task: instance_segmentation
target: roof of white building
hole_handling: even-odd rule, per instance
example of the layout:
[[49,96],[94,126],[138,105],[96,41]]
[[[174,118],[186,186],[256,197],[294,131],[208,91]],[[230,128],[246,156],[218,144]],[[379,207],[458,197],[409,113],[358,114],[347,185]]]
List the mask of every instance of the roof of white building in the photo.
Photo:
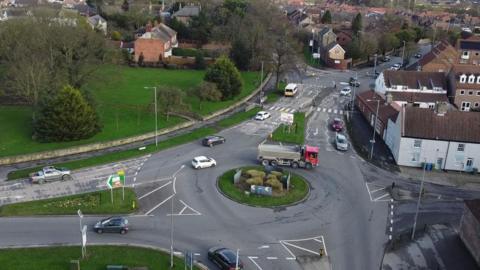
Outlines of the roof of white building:
[[405,71],[401,70],[397,71],[391,70],[386,70],[383,72],[384,76],[384,82],[387,87],[396,86],[408,86],[409,89],[421,89],[425,87],[431,91],[435,87],[441,88],[447,90],[447,83],[445,74],[442,72],[433,72],[411,71]]
[[391,94],[394,101],[401,101],[410,103],[421,102],[431,103],[442,102],[449,102],[448,98],[446,94],[427,93],[415,92],[402,92],[392,91],[387,94]]
[[402,136],[406,137],[427,139],[476,143],[480,143],[480,113],[476,112],[448,111],[443,115],[438,115],[434,110],[415,107],[405,107],[402,111],[404,121],[403,134]]

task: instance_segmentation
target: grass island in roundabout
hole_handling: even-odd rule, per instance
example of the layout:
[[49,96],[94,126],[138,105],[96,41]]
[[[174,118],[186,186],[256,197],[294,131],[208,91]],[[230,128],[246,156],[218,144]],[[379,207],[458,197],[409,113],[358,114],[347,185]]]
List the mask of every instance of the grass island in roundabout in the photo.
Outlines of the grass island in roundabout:
[[289,171],[279,168],[256,166],[248,166],[229,170],[219,177],[217,183],[219,189],[223,195],[236,202],[252,206],[263,207],[276,207],[292,205],[302,201],[309,195],[309,186],[306,180],[300,176]]

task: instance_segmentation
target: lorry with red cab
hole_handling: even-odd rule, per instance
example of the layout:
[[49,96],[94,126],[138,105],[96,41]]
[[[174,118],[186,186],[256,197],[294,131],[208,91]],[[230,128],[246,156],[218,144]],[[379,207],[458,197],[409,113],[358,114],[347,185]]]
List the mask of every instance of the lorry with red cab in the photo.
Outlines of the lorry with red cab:
[[306,145],[301,146],[299,145],[289,145],[276,142],[271,142],[263,141],[258,147],[258,153],[257,158],[264,166],[268,165],[277,166],[277,165],[284,166],[290,166],[293,168],[298,168],[298,167],[310,169],[318,165],[318,157],[319,149],[320,148]]

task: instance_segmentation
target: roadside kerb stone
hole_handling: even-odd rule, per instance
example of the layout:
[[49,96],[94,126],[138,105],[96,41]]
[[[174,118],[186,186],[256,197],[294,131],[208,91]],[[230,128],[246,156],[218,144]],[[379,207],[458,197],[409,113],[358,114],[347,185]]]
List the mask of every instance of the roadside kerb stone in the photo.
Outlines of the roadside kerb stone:
[[[88,246],[120,246],[125,247],[123,246],[132,247],[137,247],[151,249],[162,252],[170,255],[170,251],[171,250],[160,247],[158,247],[150,245],[143,244],[121,243],[91,243],[87,245],[87,249],[88,251]],[[27,248],[31,248],[54,247],[63,247],[80,246],[77,244],[73,244],[69,243],[71,244],[49,244],[41,245],[43,244],[35,245],[26,245],[12,246],[0,247],[0,249],[8,249]],[[195,266],[196,266],[203,270],[209,270],[209,268],[205,265],[199,262],[194,262]],[[183,258],[183,256],[179,256],[175,254],[173,255],[178,258]]]
[[[0,158],[0,165],[6,165],[37,160],[47,159],[83,153],[106,149],[112,147],[119,146],[136,142],[147,140],[155,137],[155,131],[140,135],[106,142],[90,144],[55,150],[45,151],[36,153],[12,156]],[[271,72],[259,87],[249,95],[238,102],[226,108],[213,113],[203,118],[203,121],[206,121],[237,108],[245,103],[254,96],[258,94],[268,82],[271,76]],[[162,135],[193,126],[199,122],[197,121],[188,121],[169,128],[162,129],[157,132],[158,136]]]

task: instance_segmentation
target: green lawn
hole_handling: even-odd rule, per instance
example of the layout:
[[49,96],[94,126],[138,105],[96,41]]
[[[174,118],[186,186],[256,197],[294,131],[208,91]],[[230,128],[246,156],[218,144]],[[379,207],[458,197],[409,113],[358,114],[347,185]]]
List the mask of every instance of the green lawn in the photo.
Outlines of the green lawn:
[[[309,189],[307,182],[301,177],[295,174],[291,173],[291,188],[287,195],[280,197],[273,197],[249,194],[251,195],[246,195],[244,191],[236,187],[233,182],[233,177],[236,171],[235,169],[232,169],[223,174],[218,181],[218,186],[223,193],[232,200],[237,202],[255,206],[268,207],[273,207],[292,204],[301,200],[307,196]],[[247,170],[250,169],[258,169],[263,167],[254,166],[256,167],[246,167],[241,169]]]
[[272,140],[277,141],[283,142],[292,143],[303,145],[304,144],[305,130],[305,113],[300,113],[298,112],[294,114],[294,124],[290,128],[283,124],[278,127],[272,134]]
[[[153,104],[153,89],[143,89],[147,86],[164,85],[177,87],[187,92],[187,101],[190,105],[193,112],[202,115],[206,115],[231,105],[251,93],[258,84],[259,80],[258,72],[243,72],[244,90],[233,100],[218,102],[203,102],[200,108],[198,101],[189,91],[203,80],[204,71],[188,70],[173,70],[142,68],[134,68],[123,66],[103,66],[84,87],[90,90],[95,98],[103,127],[100,133],[89,139],[74,142],[54,143],[39,143],[32,140],[31,117],[32,111],[30,107],[10,106],[0,106],[0,157],[65,148],[85,144],[112,140],[146,133],[154,130],[154,112],[148,109],[149,104]],[[159,116],[158,123],[159,129],[171,126],[186,121],[178,117],[173,117],[167,122],[164,116]]]
[[[87,259],[81,259],[81,249],[79,246],[63,247],[28,248],[10,249],[0,249],[0,265],[1,269],[29,270],[36,269],[61,270],[70,269],[69,264],[71,260],[76,260],[80,259],[80,269],[85,270],[105,270],[107,265],[123,265],[131,267],[140,267],[144,266],[151,270],[160,270],[169,269],[170,263],[170,259],[169,254],[146,248],[134,247],[110,246],[87,246]],[[174,269],[178,269],[182,270],[185,268],[183,259],[174,257]],[[196,266],[194,269],[199,270]]]
[[[72,215],[76,214],[79,208],[85,214],[122,214],[134,212],[138,207],[134,191],[130,188],[125,188],[125,200],[122,200],[122,188],[113,189],[113,205],[111,201],[111,194],[110,190],[106,190],[87,193],[34,201],[17,203],[4,205],[0,207],[0,216],[20,216],[43,215]],[[135,202],[135,208],[133,208],[133,202]]]
[[[141,151],[136,149],[126,150],[85,159],[55,164],[53,165],[60,167],[66,167],[72,170],[109,163],[127,159],[143,155],[190,142],[215,133],[221,128],[226,128],[241,123],[241,122],[251,118],[261,109],[255,108],[247,112],[240,112],[217,122],[218,129],[210,127],[204,127],[197,129],[185,134],[176,136],[163,141],[160,141],[157,148],[154,144],[146,146],[146,149]],[[26,178],[32,172],[38,171],[41,167],[36,167],[13,171],[8,174],[8,180],[12,180]]]

